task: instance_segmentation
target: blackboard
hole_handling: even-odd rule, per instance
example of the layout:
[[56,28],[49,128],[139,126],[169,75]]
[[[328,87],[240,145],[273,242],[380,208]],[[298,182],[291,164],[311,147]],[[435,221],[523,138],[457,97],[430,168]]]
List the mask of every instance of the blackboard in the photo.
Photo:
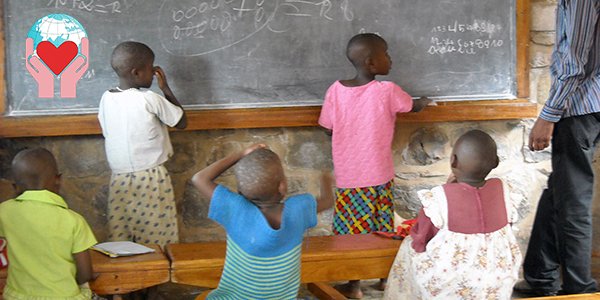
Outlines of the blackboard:
[[[515,0],[202,0],[46,0],[26,1],[4,0],[4,13],[6,48],[6,114],[11,116],[95,113],[102,93],[118,83],[109,63],[111,51],[120,41],[135,40],[148,44],[156,54],[155,64],[162,66],[176,95],[185,106],[192,109],[219,108],[241,108],[320,105],[327,87],[336,80],[353,77],[354,71],[344,54],[347,40],[358,32],[375,32],[387,39],[393,63],[390,75],[378,79],[395,81],[413,96],[427,96],[450,100],[508,99],[516,96],[516,59]],[[30,28],[39,18],[52,13],[69,14],[85,26],[90,41],[89,68],[77,85],[77,98],[61,100],[58,85],[53,99],[37,98],[37,83],[25,69],[25,39]]]

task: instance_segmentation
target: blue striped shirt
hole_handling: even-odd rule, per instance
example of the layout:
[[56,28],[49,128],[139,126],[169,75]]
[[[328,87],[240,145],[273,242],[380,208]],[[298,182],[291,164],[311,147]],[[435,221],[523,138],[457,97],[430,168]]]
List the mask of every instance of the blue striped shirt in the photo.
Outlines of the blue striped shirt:
[[227,234],[227,248],[224,268],[218,288],[210,293],[206,299],[296,299],[300,282],[300,268],[301,248],[303,236],[305,230],[316,225],[316,202],[313,196],[309,194],[295,195],[286,200],[282,214],[280,229],[273,229],[264,216],[256,206],[241,195],[233,192],[220,185],[214,191],[209,210],[209,217],[225,227]]
[[600,24],[599,20],[600,0],[560,0],[557,8],[556,42],[550,69],[552,80],[549,97],[539,117],[551,122],[557,122],[563,118],[600,112]]

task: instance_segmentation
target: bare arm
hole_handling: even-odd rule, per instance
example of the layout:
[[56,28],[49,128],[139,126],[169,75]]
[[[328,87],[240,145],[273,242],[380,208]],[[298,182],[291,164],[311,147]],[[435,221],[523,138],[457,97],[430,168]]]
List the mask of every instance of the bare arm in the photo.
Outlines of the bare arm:
[[191,181],[204,197],[211,199],[214,191],[217,186],[217,184],[213,181],[224,172],[231,167],[246,155],[257,149],[267,147],[263,144],[256,144],[242,151],[231,154],[222,159],[215,162],[193,175]]
[[187,126],[187,118],[186,113],[182,106],[176,98],[173,93],[169,86],[164,72],[161,67],[155,65],[154,71],[157,78],[159,87],[164,94],[165,98],[170,102],[175,105],[181,108],[183,112],[183,114],[179,122],[175,126],[176,128],[181,129],[185,129]]
[[413,106],[411,112],[419,112],[425,108],[428,104],[432,102],[432,100],[426,97],[422,97],[416,100],[413,100]]
[[74,259],[76,264],[76,280],[79,285],[83,284],[93,279],[93,272],[89,250],[86,250],[81,252],[73,254]]
[[317,212],[320,212],[324,210],[328,209],[333,206],[334,202],[334,195],[332,191],[333,185],[333,178],[329,173],[323,172],[321,175],[321,181],[320,194],[317,198]]

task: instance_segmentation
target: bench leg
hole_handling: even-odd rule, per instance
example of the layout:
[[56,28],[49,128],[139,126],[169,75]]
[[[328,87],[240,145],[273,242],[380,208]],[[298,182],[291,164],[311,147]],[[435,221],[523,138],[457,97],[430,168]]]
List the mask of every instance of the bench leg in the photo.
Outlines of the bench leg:
[[207,290],[203,292],[198,296],[194,299],[197,300],[205,300],[208,295],[212,290],[211,288],[211,290]]
[[307,283],[307,287],[310,292],[316,297],[321,300],[347,300],[347,298],[333,287],[326,283]]

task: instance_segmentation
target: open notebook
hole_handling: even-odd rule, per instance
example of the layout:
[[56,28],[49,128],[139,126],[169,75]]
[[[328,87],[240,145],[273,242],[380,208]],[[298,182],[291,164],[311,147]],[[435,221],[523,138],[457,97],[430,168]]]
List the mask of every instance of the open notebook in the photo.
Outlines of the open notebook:
[[107,255],[111,257],[128,256],[155,252],[155,250],[151,248],[147,247],[143,245],[128,241],[120,241],[116,242],[106,242],[94,245],[90,248]]

